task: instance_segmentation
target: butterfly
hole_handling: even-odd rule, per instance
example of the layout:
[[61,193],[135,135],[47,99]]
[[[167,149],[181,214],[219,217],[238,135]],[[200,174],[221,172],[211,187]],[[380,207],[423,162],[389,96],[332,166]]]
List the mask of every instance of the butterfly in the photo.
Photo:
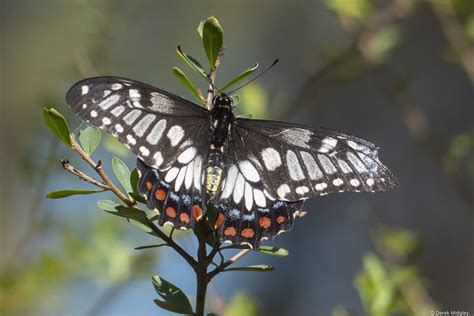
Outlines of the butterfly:
[[222,240],[235,244],[246,244],[257,249],[263,239],[272,239],[280,233],[291,229],[296,218],[304,214],[302,210],[304,201],[311,197],[336,192],[365,192],[388,191],[398,184],[390,170],[379,161],[377,147],[369,142],[348,134],[325,128],[311,128],[306,126],[276,121],[239,118],[234,115],[232,98],[221,92],[213,97],[213,108],[209,110],[161,89],[133,80],[116,77],[96,77],[80,81],[71,87],[66,96],[66,100],[76,114],[89,123],[110,133],[137,155],[137,166],[140,176],[138,191],[146,197],[148,208],[157,210],[160,214],[158,222],[161,226],[168,223],[179,229],[189,229],[206,213],[206,205],[210,202],[217,207],[216,230]]

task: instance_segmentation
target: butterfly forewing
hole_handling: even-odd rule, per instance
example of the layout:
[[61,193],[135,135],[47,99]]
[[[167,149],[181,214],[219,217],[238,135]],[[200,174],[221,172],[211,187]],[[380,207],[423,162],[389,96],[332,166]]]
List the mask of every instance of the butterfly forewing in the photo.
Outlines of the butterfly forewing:
[[306,199],[312,196],[338,192],[366,192],[385,191],[393,188],[397,183],[393,175],[378,159],[377,147],[369,142],[347,134],[328,129],[312,129],[304,126],[272,121],[240,119],[236,121],[230,146],[235,146],[235,153],[248,153],[247,158],[260,176],[260,180],[268,195],[276,199],[287,201],[294,201]]
[[98,77],[80,81],[71,88],[66,96],[66,100],[80,117],[90,123],[113,134],[133,152],[149,165],[162,170],[167,170],[178,161],[188,159],[191,154],[204,152],[208,147],[207,142],[209,130],[208,111],[186,100],[154,87],[132,80],[114,77]]

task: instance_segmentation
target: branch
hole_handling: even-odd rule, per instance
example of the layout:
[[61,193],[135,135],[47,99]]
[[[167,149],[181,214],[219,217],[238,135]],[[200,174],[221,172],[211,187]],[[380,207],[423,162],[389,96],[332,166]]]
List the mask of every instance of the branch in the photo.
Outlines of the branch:
[[242,250],[219,266],[212,271],[208,273],[208,276],[209,280],[210,280],[219,273],[223,271],[224,271],[224,269],[231,265],[240,259],[252,250],[250,249],[245,249],[243,250]]
[[75,151],[80,155],[82,159],[94,169],[113,193],[125,203],[129,206],[133,207],[137,204],[128,198],[128,196],[123,193],[111,180],[104,171],[100,159],[97,163],[90,158],[90,157],[82,148],[77,142],[75,138],[74,134],[71,134],[72,148]]
[[60,160],[61,163],[64,169],[70,173],[77,176],[82,180],[88,183],[92,184],[101,188],[105,190],[110,190],[109,186],[103,183],[102,183],[95,179],[87,175],[83,172],[71,165],[69,161],[67,160]]

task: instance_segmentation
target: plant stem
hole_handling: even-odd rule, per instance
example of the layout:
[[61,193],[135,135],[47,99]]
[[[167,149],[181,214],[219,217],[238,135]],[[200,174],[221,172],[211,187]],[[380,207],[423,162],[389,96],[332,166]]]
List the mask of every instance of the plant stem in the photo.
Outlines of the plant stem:
[[198,261],[195,272],[196,272],[197,287],[196,302],[196,311],[195,316],[204,316],[206,295],[208,282],[207,268],[209,263],[207,256],[206,249],[206,243],[202,238],[198,237],[199,238],[198,257]]

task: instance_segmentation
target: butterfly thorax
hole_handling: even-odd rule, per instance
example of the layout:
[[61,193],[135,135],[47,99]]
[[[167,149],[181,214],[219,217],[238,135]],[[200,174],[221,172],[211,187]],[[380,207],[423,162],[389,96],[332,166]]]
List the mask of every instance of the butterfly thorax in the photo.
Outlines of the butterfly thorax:
[[211,119],[212,119],[210,131],[210,148],[208,162],[208,166],[206,170],[206,192],[211,199],[219,187],[221,181],[224,164],[223,156],[225,151],[234,120],[234,115],[232,111],[232,100],[228,97],[224,95],[218,95],[213,100],[213,108],[211,112]]

